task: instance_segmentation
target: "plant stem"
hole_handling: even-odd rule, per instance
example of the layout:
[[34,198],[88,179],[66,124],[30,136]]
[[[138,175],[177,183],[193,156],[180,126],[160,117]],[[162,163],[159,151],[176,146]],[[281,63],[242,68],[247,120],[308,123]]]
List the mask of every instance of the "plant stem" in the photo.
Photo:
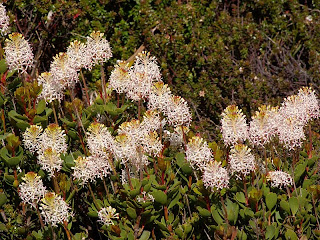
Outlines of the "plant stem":
[[88,186],[90,193],[93,199],[93,201],[98,210],[100,210],[100,206],[97,202],[92,190],[91,185],[89,182]]
[[88,90],[84,76],[82,70],[80,70],[80,74],[83,82],[84,88],[84,93],[85,91],[88,106],[90,106],[90,100],[88,92]]
[[63,222],[64,229],[65,229],[68,240],[71,240],[70,232],[69,231],[67,227],[68,227],[68,225],[66,221]]
[[58,121],[56,112],[54,102],[51,102],[51,104],[54,116],[55,122],[58,126]]
[[221,194],[220,195],[220,199],[224,210],[225,216],[225,220],[228,226],[229,226],[228,216],[226,207],[224,203],[224,200]]
[[35,202],[36,210],[39,218],[40,224],[42,229],[44,229],[44,224],[42,219],[41,216],[39,209],[37,205],[36,200]]
[[106,102],[106,88],[105,90],[106,82],[104,69],[102,63],[100,67],[101,75],[101,81],[102,93],[104,102]]
[[243,182],[245,195],[246,201],[246,206],[249,206],[248,197],[247,189],[246,185],[247,183],[246,184],[246,179],[244,175],[242,176]]

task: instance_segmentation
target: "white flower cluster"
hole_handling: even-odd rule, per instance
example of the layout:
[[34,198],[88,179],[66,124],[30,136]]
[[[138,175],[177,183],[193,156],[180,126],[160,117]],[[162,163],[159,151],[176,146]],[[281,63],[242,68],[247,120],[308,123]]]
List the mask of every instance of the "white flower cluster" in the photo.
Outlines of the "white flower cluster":
[[50,224],[53,226],[57,226],[57,224],[62,223],[65,221],[67,221],[70,216],[72,216],[72,213],[70,212],[70,208],[66,202],[60,197],[62,196],[57,195],[53,192],[49,192],[45,194],[44,198],[42,198],[41,203],[39,209],[41,210],[41,214],[44,218],[46,224]]
[[137,199],[138,202],[141,203],[146,203],[148,201],[154,202],[154,197],[150,194],[149,193],[147,194],[145,191],[141,192],[142,196],[143,197],[138,196]]
[[163,146],[160,140],[156,131],[160,126],[160,119],[156,111],[148,111],[145,115],[141,124],[139,120],[132,120],[132,121],[123,123],[119,128],[115,146],[114,151],[116,158],[121,159],[123,163],[128,162],[138,170],[143,166],[148,164],[148,159],[146,154],[154,156],[159,156]]
[[31,48],[29,44],[22,35],[23,34],[17,33],[11,33],[13,34],[9,34],[9,39],[6,39],[4,48],[5,52],[6,61],[8,65],[9,70],[15,70],[23,72],[26,72],[29,67],[32,67],[34,59],[34,56]]
[[249,139],[252,144],[256,146],[263,146],[267,143],[270,142],[271,138],[277,133],[277,122],[279,114],[278,113],[278,108],[274,108],[270,106],[262,105],[264,106],[259,107],[259,111],[256,111],[255,115],[253,117],[252,121],[250,122],[249,133]]
[[40,177],[36,173],[32,172],[29,172],[21,179],[25,182],[22,182],[19,186],[19,195],[22,200],[24,203],[32,205],[33,207],[37,207],[36,206],[40,200],[45,194],[46,193],[46,189],[43,185],[43,183]]
[[98,212],[99,222],[100,222],[105,225],[109,226],[110,225],[114,225],[114,223],[112,219],[118,219],[120,214],[116,213],[116,209],[111,207],[111,206],[106,207],[108,208],[103,208]]
[[42,85],[42,89],[41,93],[39,97],[42,99],[45,99],[46,102],[51,102],[57,99],[60,101],[64,98],[63,97],[62,85],[58,84],[54,84],[54,81],[51,73],[49,72],[44,72],[37,78],[38,84]]
[[248,127],[246,121],[246,119],[241,109],[234,105],[231,105],[226,108],[222,114],[222,121],[221,119],[222,127],[221,125],[223,139],[225,144],[228,146],[230,145],[234,145],[240,142],[245,141],[248,137]]
[[79,78],[78,77],[78,73],[75,67],[71,63],[70,59],[67,53],[60,52],[60,53],[56,55],[51,63],[50,67],[50,71],[52,78],[52,85],[59,85],[61,92],[63,88],[69,87],[73,88],[76,82],[78,82]]
[[237,179],[241,179],[244,176],[248,175],[250,172],[255,170],[256,168],[255,158],[251,152],[251,149],[246,146],[242,144],[238,144],[234,146],[233,146],[230,151],[230,162],[229,160],[231,174],[236,174]]
[[105,177],[110,174],[111,167],[107,159],[111,156],[109,154],[105,154],[103,155],[92,155],[88,157],[83,157],[79,156],[75,161],[75,166],[71,168],[74,170],[73,175],[74,178],[80,180],[80,184],[83,185],[87,183],[88,181],[92,182],[93,181],[97,178],[101,178]]
[[207,188],[211,188],[212,191],[216,190],[220,190],[228,187],[230,178],[228,173],[226,169],[222,167],[220,162],[212,161],[209,161],[204,169],[202,178],[204,186]]
[[155,58],[146,52],[141,52],[136,58],[136,60],[133,66],[129,68],[129,64],[123,61],[118,62],[111,74],[109,82],[110,83],[109,87],[113,89],[118,93],[126,93],[127,97],[135,101],[142,100],[148,100],[148,109],[161,111],[168,119],[168,124],[176,127],[182,125],[188,126],[191,123],[192,117],[190,110],[186,101],[181,97],[172,95],[172,94],[168,86],[161,81],[161,74]]
[[188,143],[187,145],[186,156],[187,161],[191,164],[192,168],[197,169],[204,170],[207,165],[213,158],[213,155],[211,150],[208,146],[206,141],[202,138],[198,136],[194,136]]
[[176,127],[183,125],[189,126],[192,120],[192,116],[189,108],[187,103],[184,99],[179,96],[172,95],[170,90],[168,86],[162,82],[157,82],[153,84],[149,97],[148,108],[151,109],[157,109],[164,113],[163,114],[167,116],[169,125]]
[[293,180],[291,176],[287,173],[282,171],[269,171],[268,174],[267,178],[270,182],[271,180],[271,186],[274,187],[280,188],[288,186],[293,184]]
[[148,52],[142,52],[137,55],[134,65],[131,67],[125,62],[119,61],[112,72],[110,78],[110,87],[114,89],[119,93],[126,92],[127,97],[135,101],[144,100],[150,95],[151,89],[154,82],[161,82],[161,75],[160,70],[155,57],[151,56]]
[[110,58],[112,57],[112,53],[111,48],[109,43],[104,37],[104,33],[102,33],[98,31],[94,31],[87,37],[86,50],[87,54],[89,54],[89,59],[91,59],[91,61],[92,65],[88,64],[83,66],[91,70],[91,66],[105,62]]
[[8,33],[9,27],[9,16],[7,14],[5,7],[1,2],[0,4],[0,31],[2,35],[6,35]]
[[51,177],[55,172],[60,170],[63,162],[60,157],[61,153],[65,153],[67,151],[66,136],[63,130],[58,125],[54,124],[50,124],[43,132],[41,127],[36,125],[32,125],[28,128],[26,130],[23,134],[23,141],[25,146],[29,151],[33,153],[37,152],[38,156],[38,162],[44,170],[48,171]]
[[64,95],[63,92],[67,87],[73,88],[79,79],[79,71],[83,68],[89,69],[91,70],[94,65],[107,61],[112,55],[111,49],[108,41],[104,38],[104,34],[94,30],[87,38],[86,44],[76,40],[76,41],[71,42],[66,52],[62,52],[56,55],[51,63],[49,73],[41,74],[38,79],[38,83],[43,87],[40,98],[44,98],[46,102],[50,102],[56,99],[61,101]]
[[[262,105],[255,114],[250,124],[249,133],[249,139],[252,144],[256,146],[262,146],[271,141],[274,136],[278,136],[279,140],[287,149],[292,150],[297,147],[301,147],[303,141],[306,137],[304,132],[304,128],[309,121],[320,117],[320,111],[319,102],[314,91],[309,87],[304,87],[299,90],[297,95],[293,95],[285,98],[280,108]],[[241,110],[240,111],[236,105],[229,105],[224,111],[222,115],[222,133],[224,141],[226,145],[233,145],[248,138],[248,132],[245,118]]]
[[311,88],[305,87],[298,90],[298,94],[290,96],[284,100],[279,110],[280,114],[278,125],[278,134],[280,142],[284,144],[285,147],[291,150],[297,147],[301,147],[302,142],[305,138],[303,127],[312,119],[319,118],[320,114],[319,103],[314,91]]

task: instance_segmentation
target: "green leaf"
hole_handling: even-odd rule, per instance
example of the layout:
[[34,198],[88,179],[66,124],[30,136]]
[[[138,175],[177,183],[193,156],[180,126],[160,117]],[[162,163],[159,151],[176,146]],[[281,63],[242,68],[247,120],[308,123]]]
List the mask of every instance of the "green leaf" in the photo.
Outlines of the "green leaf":
[[298,199],[295,197],[291,197],[289,200],[289,205],[293,216],[296,214],[299,208],[299,206]]
[[210,217],[211,216],[211,212],[206,209],[202,208],[199,206],[196,207],[199,212],[199,214],[203,217]]
[[141,240],[148,240],[150,236],[151,232],[146,230],[144,231],[143,232],[140,238],[138,239]]
[[25,121],[20,120],[18,121],[17,121],[16,125],[20,130],[25,131],[26,129],[26,128],[30,127],[30,124],[29,123]]
[[185,174],[191,174],[193,171],[189,163],[185,160],[185,156],[184,153],[177,153],[175,157],[177,162],[177,164]]
[[5,73],[7,70],[7,64],[5,59],[1,59],[0,62],[0,73]]
[[285,234],[285,236],[286,240],[298,240],[298,238],[296,234],[293,230],[289,229],[288,228]]
[[273,225],[269,225],[268,227],[267,225],[266,232],[266,236],[265,234],[266,239],[272,239],[275,235],[275,230],[276,230],[274,226]]
[[42,116],[36,115],[33,120],[33,122],[34,124],[39,123],[46,123],[48,119],[47,116]]
[[289,203],[287,201],[281,200],[280,203],[280,208],[285,211],[289,214],[291,213]]
[[157,190],[152,193],[152,194],[155,199],[155,201],[163,205],[166,205],[167,203],[167,196],[164,192],[160,190]]
[[235,196],[235,198],[238,202],[242,203],[246,203],[246,201],[245,196],[243,192],[237,192]]
[[39,114],[43,113],[43,111],[44,111],[46,107],[46,103],[44,99],[43,99],[40,101],[39,102],[36,107],[36,113]]
[[128,207],[126,211],[127,211],[128,216],[133,219],[137,218],[136,210],[130,207]]
[[214,204],[211,208],[211,210],[212,216],[215,221],[218,225],[221,225],[224,221],[217,210]]
[[307,162],[303,163],[305,164],[299,164],[295,167],[294,176],[294,181],[297,182],[298,182],[301,177],[305,171],[306,166]]
[[7,197],[5,193],[3,192],[1,192],[0,195],[0,209],[7,201]]
[[275,205],[276,205],[277,201],[277,194],[271,192],[267,194],[266,199],[266,204],[268,209],[271,210],[272,210]]
[[98,212],[94,211],[89,211],[87,215],[90,217],[92,217],[97,218],[98,216]]
[[179,201],[181,199],[181,195],[182,194],[178,193],[175,198],[171,201],[168,207],[168,210],[175,206]]

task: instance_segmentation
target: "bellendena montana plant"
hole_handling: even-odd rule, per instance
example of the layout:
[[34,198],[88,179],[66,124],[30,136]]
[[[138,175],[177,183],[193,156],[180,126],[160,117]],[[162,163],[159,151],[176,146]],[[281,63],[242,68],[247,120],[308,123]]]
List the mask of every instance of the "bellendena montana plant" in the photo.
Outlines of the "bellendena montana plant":
[[[0,4],[0,28],[3,41],[0,56],[0,138],[1,142],[0,155],[0,235],[1,239],[75,239],[141,239],[318,239],[320,235],[319,134],[313,130],[320,116],[318,96],[312,88],[305,86],[275,106],[261,105],[249,120],[236,104],[230,105],[221,112],[221,137],[223,145],[205,139],[206,134],[199,132],[192,119],[192,113],[186,100],[180,96],[172,94],[172,90],[163,80],[159,60],[150,53],[140,48],[129,58],[116,61],[110,74],[106,74],[105,67],[113,56],[112,47],[102,32],[92,31],[87,37],[72,41],[66,49],[53,57],[48,72],[37,72],[38,60],[29,42],[21,33],[11,32],[9,19],[4,5]],[[88,76],[93,71],[99,80],[93,82]]]

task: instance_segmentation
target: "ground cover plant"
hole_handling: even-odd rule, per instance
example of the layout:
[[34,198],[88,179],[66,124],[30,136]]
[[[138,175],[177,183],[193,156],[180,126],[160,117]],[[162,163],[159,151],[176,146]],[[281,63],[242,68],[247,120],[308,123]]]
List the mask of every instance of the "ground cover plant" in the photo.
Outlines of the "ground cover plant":
[[101,31],[92,31],[83,38],[73,40],[49,61],[48,71],[41,71],[41,63],[27,39],[20,33],[13,31],[5,6],[0,4],[2,41],[0,68],[1,77],[0,106],[1,172],[0,211],[1,215],[0,234],[2,239],[258,239],[316,239],[320,236],[319,215],[319,135],[316,131],[320,113],[318,96],[313,88],[306,86],[273,105],[261,105],[248,119],[236,102],[225,107],[219,113],[219,135],[216,141],[206,139],[207,133],[193,121],[194,115],[185,99],[173,93],[171,87],[164,82],[161,58],[156,58],[141,47],[120,61],[113,59],[113,47]]

